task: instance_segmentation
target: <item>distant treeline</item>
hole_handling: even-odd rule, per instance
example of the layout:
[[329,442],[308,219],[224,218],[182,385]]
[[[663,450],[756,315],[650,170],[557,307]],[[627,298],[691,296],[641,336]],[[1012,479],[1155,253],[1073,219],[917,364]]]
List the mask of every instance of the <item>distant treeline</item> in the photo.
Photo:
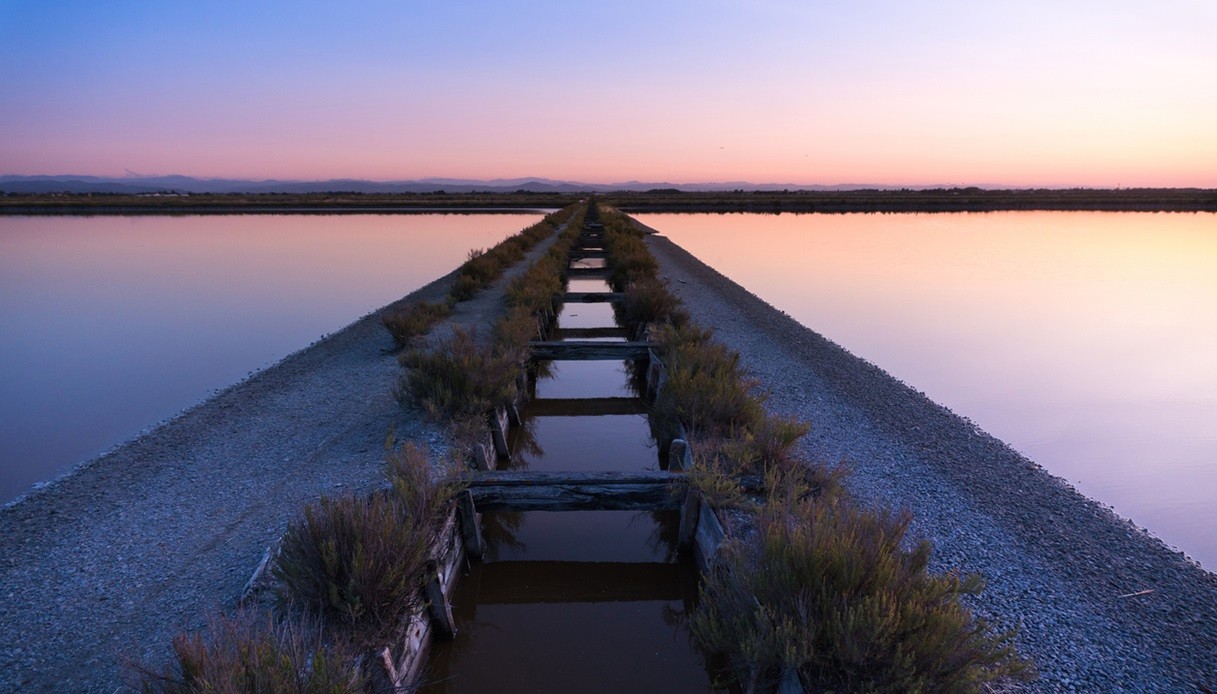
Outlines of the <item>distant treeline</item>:
[[[1021,210],[1170,211],[1217,211],[1217,189],[1174,188],[1170,189],[1052,189],[988,190],[975,187],[915,190],[685,192],[674,189],[597,194],[598,200],[628,212],[819,212],[823,213],[892,212],[951,212]],[[309,213],[412,212],[438,209],[455,211],[468,210],[563,208],[589,194],[525,192],[505,193],[440,193],[367,194],[342,192],[302,194],[184,194],[140,195],[108,194],[0,194],[0,214],[100,214]]]
[[0,192],[0,214],[140,214],[322,213],[399,212],[476,209],[480,212],[496,209],[508,210],[563,208],[587,195],[527,192],[507,193],[426,193],[370,194],[347,192],[292,194],[188,194],[172,193],[135,195],[98,193],[17,194]]
[[1217,211],[1217,189],[1057,189],[989,190],[971,187],[964,188],[909,190],[790,191],[720,192],[708,193],[667,190],[603,195],[603,202],[628,212],[818,212],[823,213],[1003,211],[1016,210],[1171,211]]

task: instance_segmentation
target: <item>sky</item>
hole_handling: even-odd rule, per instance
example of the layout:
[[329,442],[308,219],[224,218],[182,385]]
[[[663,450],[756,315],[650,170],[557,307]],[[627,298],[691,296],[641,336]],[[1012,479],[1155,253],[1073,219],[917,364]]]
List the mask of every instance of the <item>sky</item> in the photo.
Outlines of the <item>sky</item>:
[[1124,187],[1171,186],[1217,187],[1217,6],[1212,0],[902,0],[705,0],[698,2],[188,2],[0,0],[0,174],[163,175],[265,179],[551,178],[599,183],[628,181]]

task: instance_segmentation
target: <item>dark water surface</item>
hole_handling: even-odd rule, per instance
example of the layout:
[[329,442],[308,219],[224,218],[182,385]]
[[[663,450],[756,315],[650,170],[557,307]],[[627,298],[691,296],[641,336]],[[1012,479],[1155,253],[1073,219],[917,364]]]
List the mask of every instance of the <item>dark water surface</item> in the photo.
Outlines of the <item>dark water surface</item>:
[[675,512],[582,511],[484,514],[488,554],[485,562],[475,563],[459,583],[453,606],[459,636],[453,641],[436,645],[425,692],[627,692],[636,691],[703,692],[712,690],[703,659],[692,645],[683,623],[696,595],[696,568],[687,560],[676,560],[673,549],[680,519]]
[[766,301],[976,423],[1097,500],[1108,505],[1215,570],[1217,565],[1217,430],[1217,213],[998,212],[966,214],[777,215],[649,214],[639,218]]
[[472,248],[485,248],[537,221],[541,213],[528,214],[99,216],[0,217],[0,503],[122,441],[224,387],[456,268]]

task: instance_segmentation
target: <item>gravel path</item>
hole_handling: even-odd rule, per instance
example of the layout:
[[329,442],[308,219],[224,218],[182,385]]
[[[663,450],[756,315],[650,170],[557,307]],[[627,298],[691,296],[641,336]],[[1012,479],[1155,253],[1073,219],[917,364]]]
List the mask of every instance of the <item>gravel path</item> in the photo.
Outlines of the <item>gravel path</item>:
[[[201,626],[208,609],[231,609],[266,549],[308,502],[346,491],[365,493],[383,485],[382,444],[391,427],[399,438],[427,441],[437,453],[446,446],[443,434],[402,410],[390,393],[401,371],[377,311],[90,463],[0,513],[0,691],[114,691],[121,688],[125,658],[158,664],[166,660],[172,635]],[[450,321],[485,325],[502,310],[502,287],[548,249],[556,233],[490,288],[459,306]],[[402,300],[437,300],[445,296],[455,277],[454,271]]]
[[[957,567],[985,575],[988,588],[972,603],[978,612],[1002,626],[1019,626],[1018,649],[1035,660],[1041,678],[1027,687],[1033,691],[1217,691],[1217,578],[1103,506],[1088,499],[996,439],[875,367],[804,327],[662,237],[651,236],[648,242],[672,288],[702,325],[715,328],[717,338],[741,354],[744,365],[771,390],[770,410],[803,418],[813,425],[804,450],[812,459],[849,462],[853,471],[846,485],[860,498],[915,512],[914,532],[935,542],[935,569]],[[1154,592],[1134,597],[1120,597],[1148,589]]]

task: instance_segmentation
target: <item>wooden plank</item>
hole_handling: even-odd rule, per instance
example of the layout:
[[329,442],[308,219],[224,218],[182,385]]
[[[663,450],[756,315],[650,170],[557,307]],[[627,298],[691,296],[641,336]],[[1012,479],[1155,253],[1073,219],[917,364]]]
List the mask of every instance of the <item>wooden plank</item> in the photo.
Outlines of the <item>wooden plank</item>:
[[507,439],[508,416],[505,408],[499,407],[492,411],[488,416],[495,452],[499,460],[506,460],[510,458],[510,450]]
[[611,397],[607,398],[541,398],[532,400],[525,406],[524,415],[528,417],[548,417],[645,414],[647,410],[646,404],[641,398],[621,397]]
[[599,327],[595,328],[558,328],[554,333],[552,341],[574,340],[600,338],[628,338],[628,332],[623,328],[612,328]]
[[536,341],[528,343],[533,359],[566,360],[620,360],[645,358],[653,343],[645,342],[613,342],[568,340],[564,341]]
[[700,504],[699,519],[695,536],[695,557],[699,568],[703,573],[708,572],[714,563],[720,546],[725,538],[725,533],[713,509],[707,504]]
[[676,563],[644,562],[635,563],[559,561],[499,561],[483,564],[478,596],[478,605],[581,603],[682,600],[680,569]]
[[558,484],[590,484],[600,486],[623,485],[653,483],[683,482],[684,476],[663,471],[650,471],[646,470],[615,472],[577,472],[561,471],[543,472],[520,470],[505,470],[470,474],[468,485],[475,493],[479,487],[502,486],[544,486]]
[[586,249],[573,249],[569,252],[568,257],[573,260],[587,258],[603,258],[607,259],[608,256],[607,251],[597,248],[593,249],[590,248]]
[[471,490],[478,508],[483,512],[500,511],[548,511],[557,512],[599,510],[675,510],[678,506],[677,492],[673,490],[673,483],[617,484],[606,486],[582,485],[516,486],[484,486]]
[[692,459],[691,448],[688,442],[683,439],[674,439],[670,444],[668,456],[668,470],[675,472],[680,472],[690,470],[693,464]]
[[605,279],[609,277],[612,271],[606,267],[571,267],[567,269],[566,274],[568,278],[598,278]]
[[456,506],[462,537],[467,554],[474,559],[482,559],[484,552],[484,543],[481,533],[474,500],[470,491],[466,489],[457,496]]
[[678,549],[682,552],[687,552],[693,548],[695,540],[697,527],[700,516],[701,503],[699,494],[694,489],[689,489],[682,507],[678,537]]
[[566,303],[601,303],[619,301],[624,298],[624,293],[618,292],[568,292],[562,295],[561,302]]

